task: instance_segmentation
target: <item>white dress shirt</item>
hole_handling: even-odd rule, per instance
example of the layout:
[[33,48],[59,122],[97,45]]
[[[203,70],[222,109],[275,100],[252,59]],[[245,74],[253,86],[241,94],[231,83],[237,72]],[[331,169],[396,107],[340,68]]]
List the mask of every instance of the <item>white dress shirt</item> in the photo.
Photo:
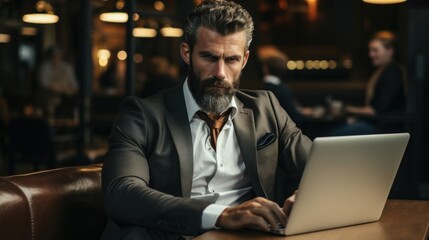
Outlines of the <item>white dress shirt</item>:
[[48,61],[43,63],[40,70],[39,77],[40,85],[44,88],[49,89],[52,85],[56,85],[60,92],[57,93],[64,93],[70,90],[77,90],[79,86],[75,76],[74,71],[72,67],[69,63],[61,61],[54,66],[51,61]]
[[266,83],[270,83],[274,85],[281,85],[281,79],[273,75],[266,75],[263,79],[264,82]]
[[192,136],[193,150],[193,177],[191,194],[191,198],[206,200],[214,202],[203,211],[202,222],[202,229],[210,229],[214,227],[218,217],[226,207],[239,204],[252,198],[253,194],[249,176],[246,173],[245,166],[234,129],[234,125],[232,121],[237,113],[237,105],[234,96],[228,107],[232,109],[227,121],[221,131],[218,137],[216,150],[213,149],[210,143],[210,129],[204,120],[200,119],[195,113],[201,109],[196,102],[188,86],[188,80],[186,80],[183,86],[186,108]]

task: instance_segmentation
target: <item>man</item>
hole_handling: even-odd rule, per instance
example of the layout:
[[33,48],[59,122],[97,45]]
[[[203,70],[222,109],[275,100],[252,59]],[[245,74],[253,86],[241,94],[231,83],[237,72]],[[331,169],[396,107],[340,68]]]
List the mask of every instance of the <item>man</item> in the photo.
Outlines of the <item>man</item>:
[[293,121],[300,127],[304,117],[295,105],[294,103],[293,96],[289,88],[284,84],[282,84],[282,79],[284,78],[286,71],[286,60],[287,59],[275,56],[273,56],[262,60],[262,69],[264,76],[263,80],[264,82],[264,89],[273,92],[273,93],[279,101],[280,105],[285,109]]
[[57,47],[51,47],[48,51],[48,60],[44,62],[41,66],[39,73],[39,84],[41,89],[40,96],[42,99],[44,110],[48,112],[48,115],[53,115],[56,107],[60,105],[62,96],[66,96],[70,97],[76,94],[79,86],[73,69],[71,65],[67,62],[63,60],[62,50]]
[[[248,48],[252,38],[253,22],[247,11],[233,1],[205,1],[191,12],[186,28],[186,42],[181,44],[181,56],[189,66],[188,78],[182,86],[168,90],[147,99],[129,98],[122,103],[119,114],[111,134],[109,152],[103,168],[103,188],[105,195],[105,206],[109,222],[103,235],[104,239],[177,239],[183,236],[194,236],[213,228],[239,229],[248,228],[269,231],[279,223],[285,225],[293,198],[287,201],[283,209],[272,200],[276,197],[275,187],[277,168],[291,171],[303,169],[311,143],[293,123],[272,94],[265,91],[238,91],[239,77],[249,57]],[[217,118],[224,120],[223,126],[208,127]]]

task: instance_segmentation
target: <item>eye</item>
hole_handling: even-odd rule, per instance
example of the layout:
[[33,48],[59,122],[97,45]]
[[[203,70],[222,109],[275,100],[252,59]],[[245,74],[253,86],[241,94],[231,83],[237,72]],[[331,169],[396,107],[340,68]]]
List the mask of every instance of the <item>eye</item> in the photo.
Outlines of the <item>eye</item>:
[[212,62],[216,62],[218,59],[218,57],[210,54],[202,54],[201,57],[207,60]]
[[240,61],[240,58],[238,57],[228,57],[230,58],[226,58],[226,61],[229,63],[236,63]]

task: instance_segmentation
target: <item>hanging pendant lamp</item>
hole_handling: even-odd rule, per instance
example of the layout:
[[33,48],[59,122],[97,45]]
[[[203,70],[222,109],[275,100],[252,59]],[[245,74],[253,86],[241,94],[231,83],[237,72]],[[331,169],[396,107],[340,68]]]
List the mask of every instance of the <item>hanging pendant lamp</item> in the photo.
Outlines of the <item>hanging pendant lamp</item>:
[[59,21],[59,17],[55,14],[52,5],[45,1],[41,0],[36,3],[36,12],[25,14],[22,18],[23,21],[27,23],[42,24],[53,24]]
[[364,2],[372,4],[393,4],[405,2],[407,0],[363,0],[363,2]]

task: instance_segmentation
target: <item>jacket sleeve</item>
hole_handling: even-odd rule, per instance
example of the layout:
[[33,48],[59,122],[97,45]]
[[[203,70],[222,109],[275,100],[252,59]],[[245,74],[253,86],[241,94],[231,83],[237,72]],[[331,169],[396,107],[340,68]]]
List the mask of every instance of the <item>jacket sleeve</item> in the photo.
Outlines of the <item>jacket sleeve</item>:
[[275,96],[270,92],[268,92],[269,98],[271,102],[277,123],[278,127],[279,139],[279,165],[287,172],[293,174],[301,174],[305,166],[307,160],[309,156],[312,144],[312,141],[305,135],[301,131],[292,120],[286,112],[281,106]]
[[177,197],[155,190],[150,187],[150,173],[149,169],[150,165],[147,157],[148,135],[148,125],[146,117],[141,104],[136,98],[128,98],[120,105],[118,117],[113,127],[110,138],[109,149],[103,168],[102,177],[102,183],[105,200],[105,209],[107,216],[118,224],[123,225],[134,225],[187,235],[196,235],[200,230],[202,212],[210,203],[188,198]]

